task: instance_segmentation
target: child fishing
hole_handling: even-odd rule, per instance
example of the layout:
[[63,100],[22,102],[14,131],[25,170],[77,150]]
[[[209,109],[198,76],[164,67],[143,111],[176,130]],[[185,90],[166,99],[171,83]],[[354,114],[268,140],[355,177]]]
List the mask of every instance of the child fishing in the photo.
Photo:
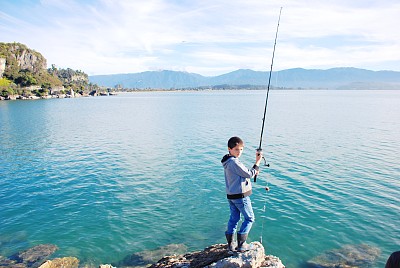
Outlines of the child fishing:
[[[259,166],[263,155],[259,152],[256,153],[256,161],[254,165],[251,169],[246,168],[239,160],[244,148],[244,142],[238,137],[231,137],[228,142],[228,148],[229,154],[227,154],[222,158],[221,162],[224,168],[226,191],[228,201],[230,209],[230,217],[228,221],[227,228],[225,233],[228,244],[228,250],[232,251],[236,250],[241,252],[249,250],[249,245],[245,243],[255,218],[251,203],[250,196],[252,193],[252,185],[250,179],[259,174]],[[238,232],[237,227],[241,215],[243,215],[244,219]],[[233,237],[237,230],[237,248]]]

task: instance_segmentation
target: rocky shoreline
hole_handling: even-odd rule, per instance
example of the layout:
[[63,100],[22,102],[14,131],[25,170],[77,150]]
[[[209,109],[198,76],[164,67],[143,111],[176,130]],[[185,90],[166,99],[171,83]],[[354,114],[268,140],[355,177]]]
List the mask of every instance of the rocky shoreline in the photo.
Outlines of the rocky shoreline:
[[[0,256],[0,268],[77,268],[82,267],[89,268],[93,267],[106,268],[204,268],[285,268],[285,266],[279,258],[275,256],[265,254],[265,250],[262,244],[258,242],[250,242],[250,251],[242,252],[229,252],[227,249],[227,244],[217,244],[209,246],[203,250],[187,253],[187,247],[182,244],[175,244],[167,245],[155,250],[136,253],[127,256],[122,260],[116,263],[106,264],[92,264],[82,263],[75,257],[63,257],[51,259],[49,257],[58,250],[57,246],[50,244],[42,244],[6,257]],[[380,254],[380,249],[366,244],[359,244],[357,245],[345,245],[341,248],[328,250],[304,263],[302,267],[329,268],[345,267],[349,268],[372,267]]]
[[92,93],[84,94],[75,93],[63,94],[54,94],[42,96],[38,96],[32,95],[28,96],[18,95],[10,95],[6,97],[0,96],[0,101],[5,100],[28,100],[49,99],[53,99],[74,98],[84,97],[103,96],[111,96],[118,95],[118,93],[114,92],[105,93],[101,92],[100,93],[94,92],[90,92]]
[[[167,268],[198,268],[207,267],[211,268],[234,267],[246,267],[285,268],[279,258],[270,255],[266,256],[264,248],[260,242],[252,242],[250,245],[250,250],[242,253],[238,252],[229,252],[227,249],[227,244],[218,244],[208,247],[201,251],[183,254],[174,254],[182,248],[178,245],[170,245],[167,249],[171,255],[162,258],[157,262],[152,264],[152,259],[157,258],[157,254],[150,257],[143,254],[133,254],[137,257],[141,257],[141,263],[135,263],[127,261],[116,264],[102,264],[97,267],[102,268],[128,267]],[[80,266],[79,260],[75,257],[65,257],[52,259],[48,259],[54,252],[58,250],[57,246],[50,244],[42,244],[15,254],[7,258],[0,256],[0,268],[67,268],[90,267],[86,265]],[[162,252],[167,252],[163,249],[155,252],[161,253]]]

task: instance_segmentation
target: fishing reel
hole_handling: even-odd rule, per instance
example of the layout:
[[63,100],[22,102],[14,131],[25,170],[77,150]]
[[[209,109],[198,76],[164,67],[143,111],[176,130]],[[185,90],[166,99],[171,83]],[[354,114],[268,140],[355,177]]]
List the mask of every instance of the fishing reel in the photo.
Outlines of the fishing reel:
[[[266,161],[266,159],[263,155],[262,158],[264,162],[264,166],[269,167],[270,166]],[[258,155],[262,154],[262,150],[263,149],[259,148],[255,151],[257,151]]]

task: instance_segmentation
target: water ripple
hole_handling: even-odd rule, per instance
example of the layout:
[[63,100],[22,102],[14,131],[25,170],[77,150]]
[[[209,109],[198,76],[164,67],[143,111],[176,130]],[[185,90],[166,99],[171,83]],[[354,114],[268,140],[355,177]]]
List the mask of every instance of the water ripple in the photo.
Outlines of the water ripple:
[[[100,263],[116,263],[130,254],[174,243],[184,243],[191,249],[197,250],[214,243],[224,242],[224,232],[229,213],[224,191],[224,180],[220,159],[226,152],[226,141],[230,136],[239,135],[246,141],[246,147],[241,160],[248,166],[252,165],[261,121],[253,115],[263,108],[264,92],[254,91],[222,92],[145,92],[108,98],[91,98],[39,101],[35,102],[6,102],[0,109],[1,158],[0,201],[0,255],[6,255],[39,243],[56,243],[60,248],[58,256],[70,255],[79,257],[84,264],[96,266]],[[258,240],[261,235],[268,252],[280,256],[288,267],[301,267],[301,264],[324,251],[346,244],[369,243],[380,247],[383,253],[376,267],[382,267],[386,256],[400,243],[398,231],[400,210],[398,193],[400,172],[398,156],[400,149],[400,113],[394,113],[400,96],[393,92],[274,91],[267,122],[265,154],[271,167],[263,167],[252,196],[256,219],[249,240]],[[246,103],[250,105],[237,106],[234,115],[231,103]],[[379,109],[370,110],[371,104],[378,105]],[[272,188],[268,193],[264,189],[265,184]],[[375,103],[377,97],[381,97],[382,103]],[[10,240],[10,234],[19,238]]]

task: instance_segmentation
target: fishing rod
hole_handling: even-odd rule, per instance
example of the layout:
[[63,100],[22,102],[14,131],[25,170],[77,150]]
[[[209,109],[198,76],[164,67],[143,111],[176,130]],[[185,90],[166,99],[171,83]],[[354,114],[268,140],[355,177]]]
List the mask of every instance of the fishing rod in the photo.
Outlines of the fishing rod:
[[[273,49],[271,65],[269,75],[268,85],[267,88],[266,99],[265,104],[261,130],[259,147],[256,150],[258,154],[262,154],[262,141],[264,130],[265,122],[267,111],[268,99],[269,95],[272,72],[274,60],[275,51],[277,40],[278,33],[281,15],[282,8],[281,6],[280,11],[277,26],[276,31],[274,44]],[[264,165],[269,167],[269,164],[266,163],[266,159],[263,155]],[[254,178],[254,182],[256,182],[257,178],[257,174]],[[266,188],[267,192],[269,189],[267,186]]]

